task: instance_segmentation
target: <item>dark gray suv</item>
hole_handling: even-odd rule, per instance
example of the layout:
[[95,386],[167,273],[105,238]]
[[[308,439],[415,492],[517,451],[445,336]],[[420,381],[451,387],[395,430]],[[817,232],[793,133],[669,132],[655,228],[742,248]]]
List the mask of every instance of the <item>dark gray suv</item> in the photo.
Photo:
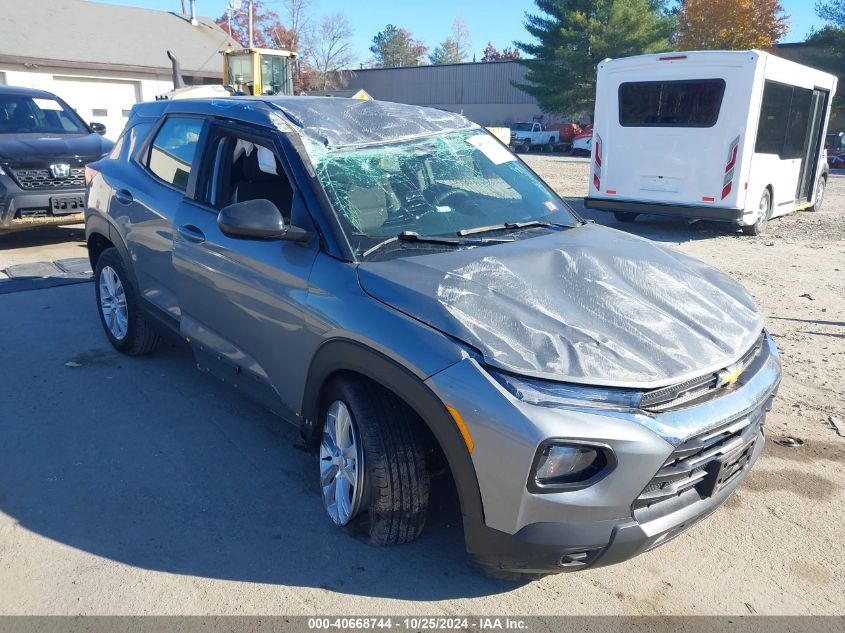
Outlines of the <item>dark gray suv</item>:
[[187,340],[201,368],[247,392],[299,428],[305,445],[311,449],[328,518],[383,546],[411,541],[424,529],[431,476],[442,471],[452,477],[459,498],[468,553],[490,573],[501,575],[566,571],[619,562],[665,542],[717,508],[734,491],[764,448],[763,421],[781,377],[778,353],[753,302],[738,283],[707,265],[647,240],[584,222],[520,160],[485,130],[455,114],[405,105],[331,98],[265,98],[167,101],[137,105],[111,155],[89,166],[86,230],[100,316],[109,341],[130,356],[152,352],[164,327]]
[[113,143],[102,137],[106,130],[101,123],[86,124],[73,109],[55,95],[46,91],[10,86],[0,86],[0,231],[36,226],[79,223],[82,219],[85,193],[84,168],[86,163],[99,159],[111,150]]

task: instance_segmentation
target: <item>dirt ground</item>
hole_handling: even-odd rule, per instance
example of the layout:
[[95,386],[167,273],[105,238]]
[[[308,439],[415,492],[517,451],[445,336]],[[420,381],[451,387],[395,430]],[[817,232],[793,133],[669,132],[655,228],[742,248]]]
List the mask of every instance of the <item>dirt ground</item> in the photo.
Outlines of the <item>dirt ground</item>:
[[[485,578],[467,563],[453,506],[437,505],[422,538],[412,545],[376,550],[336,531],[323,516],[308,457],[292,447],[295,435],[237,394],[192,370],[193,361],[184,349],[172,344],[149,359],[126,359],[112,351],[99,330],[90,284],[0,295],[1,380],[0,385],[0,614],[428,614],[432,615],[673,614],[845,614],[845,493],[845,436],[845,408],[845,177],[833,176],[822,212],[797,214],[772,221],[767,235],[753,239],[719,225],[647,217],[623,226],[604,214],[584,212],[588,218],[668,244],[707,261],[738,278],[755,297],[781,350],[785,377],[767,424],[767,449],[741,488],[717,513],[666,545],[624,564],[517,585]],[[0,268],[18,262],[80,256],[79,234],[54,230],[40,236],[0,236]],[[544,155],[528,155],[528,162],[575,206],[586,191],[588,163]],[[787,436],[804,441],[798,448],[777,444]]]

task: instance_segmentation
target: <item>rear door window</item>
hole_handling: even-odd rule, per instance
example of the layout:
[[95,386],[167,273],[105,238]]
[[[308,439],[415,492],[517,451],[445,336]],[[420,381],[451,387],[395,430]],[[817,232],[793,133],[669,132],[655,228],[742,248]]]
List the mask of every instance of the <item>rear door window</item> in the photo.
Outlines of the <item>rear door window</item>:
[[620,84],[618,92],[620,125],[627,127],[711,127],[717,122],[726,83],[721,79],[703,79],[699,80],[629,82]]
[[801,158],[811,130],[809,128],[813,91],[767,80],[765,83],[755,146],[755,153],[777,154],[782,159],[792,159]]
[[165,182],[182,191],[186,191],[200,134],[205,120],[199,118],[179,117],[169,117],[158,131],[150,149],[147,166],[152,173]]

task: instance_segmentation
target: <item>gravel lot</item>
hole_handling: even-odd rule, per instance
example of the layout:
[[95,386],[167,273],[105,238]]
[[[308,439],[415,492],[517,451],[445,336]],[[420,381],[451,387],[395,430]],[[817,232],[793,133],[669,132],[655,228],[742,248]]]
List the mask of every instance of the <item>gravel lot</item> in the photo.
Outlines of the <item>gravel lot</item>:
[[[773,221],[764,237],[749,238],[719,225],[650,218],[619,226],[609,214],[584,213],[597,221],[669,244],[722,268],[746,285],[760,305],[783,353],[784,381],[767,425],[769,441],[763,456],[742,487],[719,512],[670,543],[625,564],[518,585],[488,579],[475,572],[463,553],[454,500],[441,494],[423,538],[411,545],[381,550],[368,547],[330,527],[324,519],[309,457],[292,447],[295,433],[237,394],[193,370],[190,355],[175,342],[148,359],[127,359],[113,352],[99,330],[91,283],[0,295],[0,374],[0,614],[519,614],[845,614],[845,540],[842,536],[845,441],[829,423],[835,419],[845,435],[845,177],[833,176],[821,213],[800,213]],[[15,263],[80,256],[79,232],[47,228],[43,234],[0,236],[0,269]],[[586,193],[587,161],[529,154],[526,160],[562,194],[576,199]],[[790,435],[805,441],[798,449],[779,446],[776,441]]]

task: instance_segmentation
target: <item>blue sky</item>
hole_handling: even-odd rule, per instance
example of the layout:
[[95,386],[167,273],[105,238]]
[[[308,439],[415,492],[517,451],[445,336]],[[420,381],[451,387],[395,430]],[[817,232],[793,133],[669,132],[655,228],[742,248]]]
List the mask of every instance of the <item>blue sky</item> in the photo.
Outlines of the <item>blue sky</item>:
[[[535,3],[530,0],[360,0],[354,3],[347,0],[313,0],[313,12],[318,16],[340,11],[346,14],[354,30],[353,42],[358,61],[365,61],[371,57],[368,49],[373,36],[389,23],[406,28],[432,48],[449,34],[453,19],[459,15],[464,18],[472,35],[473,48],[479,58],[488,40],[500,49],[528,36],[522,25],[525,12],[535,10]],[[784,42],[802,41],[810,30],[821,25],[813,10],[812,0],[780,0],[787,14],[792,15],[791,28]],[[98,0],[112,4],[123,4],[172,11],[180,11],[180,0]],[[224,12],[228,0],[197,0],[197,12],[215,18]],[[267,0],[266,4],[278,12],[282,9],[282,0]]]

